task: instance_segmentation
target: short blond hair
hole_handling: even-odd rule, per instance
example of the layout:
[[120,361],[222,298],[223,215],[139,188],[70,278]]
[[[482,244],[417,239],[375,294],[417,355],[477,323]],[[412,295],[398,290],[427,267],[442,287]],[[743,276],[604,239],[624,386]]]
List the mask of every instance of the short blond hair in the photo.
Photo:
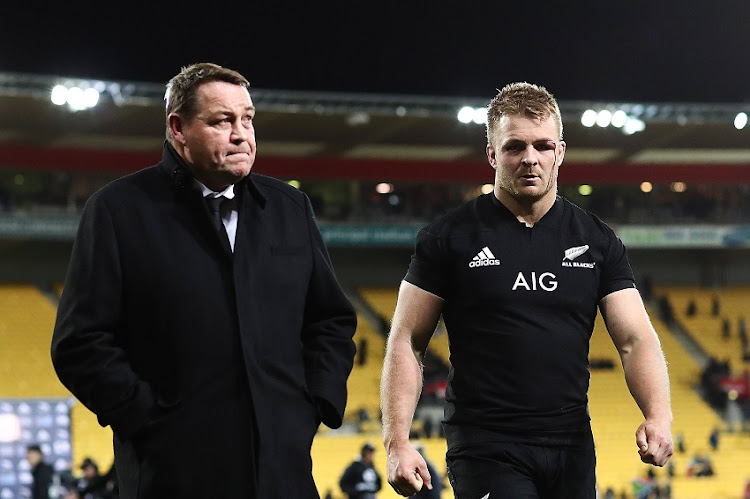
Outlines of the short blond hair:
[[552,117],[555,121],[559,131],[559,140],[563,139],[563,127],[560,110],[557,102],[553,95],[544,87],[526,82],[516,82],[504,86],[490,102],[488,106],[486,131],[489,144],[503,116],[522,116],[540,119],[545,119]]

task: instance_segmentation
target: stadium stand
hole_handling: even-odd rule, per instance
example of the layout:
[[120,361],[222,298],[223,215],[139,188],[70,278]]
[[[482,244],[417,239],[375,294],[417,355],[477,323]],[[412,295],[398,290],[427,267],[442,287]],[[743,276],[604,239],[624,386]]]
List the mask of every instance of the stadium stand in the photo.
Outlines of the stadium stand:
[[[368,433],[380,432],[379,415],[380,410],[379,401],[379,388],[385,348],[385,339],[366,321],[362,315],[358,315],[358,324],[354,339],[358,349],[358,354],[351,374],[347,382],[348,398],[345,421],[350,422],[362,423],[361,431]],[[367,342],[367,352],[363,363],[359,362],[359,352],[363,341]],[[365,410],[369,417],[369,421],[360,421],[360,410]]]
[[[358,291],[363,298],[369,303],[371,307],[389,323],[394,313],[398,295],[398,289],[391,287],[360,287]],[[450,360],[448,338],[441,320],[436,331],[431,340],[428,346],[428,351],[435,355],[446,365],[450,365]]]
[[113,460],[111,429],[101,427],[93,414],[81,404],[75,401],[70,393],[58,380],[50,359],[50,343],[56,312],[56,304],[35,286],[27,284],[0,284],[0,399],[39,398],[67,398],[73,403],[70,417],[71,425],[73,463],[79,463],[86,457],[91,457],[102,465],[104,472]]
[[[736,434],[722,434],[722,444],[718,451],[712,453],[707,440],[712,427],[724,428],[722,418],[702,399],[695,389],[700,373],[700,366],[657,316],[655,311],[650,310],[652,321],[659,335],[669,366],[673,412],[674,416],[673,434],[683,433],[687,451],[683,454],[676,451],[673,459],[675,475],[671,480],[673,497],[686,498],[735,497],[747,478],[747,451],[750,446],[747,436]],[[590,393],[590,409],[598,456],[597,479],[601,491],[611,486],[618,494],[622,489],[631,492],[631,481],[642,473],[646,466],[640,462],[635,446],[634,432],[642,420],[641,414],[628,391],[616,351],[599,315],[591,341],[591,357],[607,357],[615,360],[613,370],[592,370]],[[710,455],[717,473],[714,477],[698,478],[685,476],[688,462],[695,452],[702,452]],[[666,481],[666,470],[658,469],[657,478]]]
[[[358,454],[360,448],[366,441],[370,441],[376,448],[374,456],[374,463],[383,480],[383,487],[378,497],[382,499],[403,497],[395,493],[386,481],[386,455],[378,437],[362,435],[343,435],[324,438],[315,438],[312,449],[312,455],[314,466],[313,473],[322,498],[330,490],[334,499],[344,499],[344,495],[338,485],[339,480],[345,468]],[[436,438],[418,440],[424,447],[426,453],[437,469],[446,488],[441,495],[443,499],[453,498],[453,494],[446,476],[446,467],[444,457],[446,450],[445,440]]]
[[[734,376],[749,368],[737,331],[739,317],[750,319],[750,268],[747,250],[750,246],[750,186],[746,137],[725,123],[684,123],[685,115],[666,125],[660,113],[646,131],[628,137],[581,128],[578,103],[561,103],[570,148],[559,187],[560,193],[610,223],[628,246],[634,270],[666,285],[655,286],[653,294],[669,296],[677,321],[662,323],[656,301],[648,305],[666,354],[671,376],[675,434],[683,435],[686,451],[673,457],[672,498],[735,498],[750,478],[750,433],[731,432],[722,414],[702,399],[699,388],[707,357],[727,361]],[[322,427],[313,445],[314,473],[322,497],[330,489],[333,499],[342,499],[337,479],[366,439],[376,444],[375,464],[385,479],[385,454],[379,438],[379,386],[386,332],[397,301],[396,283],[403,275],[416,228],[477,193],[492,177],[484,155],[482,129],[456,128],[453,106],[464,99],[401,102],[405,96],[370,96],[363,100],[314,94],[294,96],[267,90],[256,96],[258,130],[263,130],[262,159],[256,166],[258,172],[293,181],[310,195],[338,274],[383,320],[361,311],[355,341],[367,340],[367,361],[356,365],[348,382],[349,400],[342,431]],[[111,430],[99,426],[95,417],[59,383],[49,360],[49,342],[71,242],[83,202],[98,188],[113,179],[158,160],[164,85],[136,84],[138,106],[107,103],[95,112],[67,113],[49,105],[45,89],[56,83],[57,77],[41,80],[5,73],[0,100],[9,111],[0,142],[0,282],[45,282],[50,294],[29,284],[0,284],[0,400],[57,398],[70,401],[73,462],[89,455],[106,468],[112,459]],[[599,318],[592,338],[590,407],[598,455],[597,477],[602,494],[607,487],[633,498],[631,481],[646,469],[636,454],[633,434],[642,417],[625,384],[619,358]],[[705,452],[712,459],[717,475],[699,479],[687,476],[687,463],[694,454]],[[448,339],[441,322],[427,350],[449,366]],[[423,440],[431,459],[444,474],[445,440],[438,437]],[[715,426],[722,430],[718,450],[711,451],[707,436]],[[296,130],[314,131],[316,142],[301,142]],[[729,338],[721,337],[721,322],[725,317],[732,327]],[[714,294],[720,298],[720,315],[710,314]],[[399,497],[385,483],[380,498]],[[359,409],[367,410],[371,420],[361,425]],[[446,160],[445,150],[458,151],[457,161]],[[385,195],[376,189],[390,182],[392,191]],[[686,315],[688,302],[696,303],[696,314]],[[350,117],[369,117],[354,128]],[[667,480],[667,469],[657,469],[657,478]],[[391,112],[395,101],[406,114]],[[682,110],[670,103],[656,108]],[[143,131],[155,125],[153,137]],[[449,485],[442,497],[453,497]],[[718,281],[732,286],[711,287]]]
[[[656,311],[650,310],[670,367],[674,420],[674,434],[681,433],[687,446],[684,453],[674,452],[674,476],[671,480],[673,498],[734,497],[748,478],[747,457],[750,453],[750,440],[745,434],[728,432],[722,418],[705,403],[695,389],[702,369],[699,360],[689,353],[657,316]],[[8,284],[0,286],[0,399],[33,397],[71,398],[69,393],[58,381],[49,359],[49,342],[55,315],[55,293],[49,296],[29,284]],[[599,368],[592,368],[590,396],[592,423],[598,451],[597,479],[601,492],[610,487],[617,492],[631,492],[631,481],[645,470],[636,453],[633,434],[642,418],[625,384],[617,353],[599,316],[592,338],[590,356]],[[356,363],[349,381],[349,405],[344,420],[359,428],[359,432],[341,432],[322,428],[313,446],[314,474],[322,496],[330,490],[334,499],[343,497],[338,486],[340,474],[366,440],[376,443],[376,466],[385,478],[385,453],[380,444],[379,403],[379,384],[386,339],[361,315],[354,341],[367,340],[367,357],[362,364]],[[76,401],[71,409],[71,431],[73,438],[73,462],[80,462],[84,456],[90,456],[104,464],[112,461],[111,430],[100,427],[92,413]],[[699,313],[684,324],[691,328],[699,317],[719,320],[707,314],[711,292],[690,288],[669,288],[669,293],[681,321],[685,304],[695,296]],[[374,309],[389,319],[392,315],[398,290],[390,288],[361,288],[360,293]],[[696,453],[709,454],[717,474],[712,477],[698,478],[686,476],[688,461]],[[743,288],[721,291],[722,314],[742,314]],[[445,474],[445,441],[439,437],[421,440],[440,473]],[[708,443],[709,431],[715,427],[722,429],[719,449],[713,452]],[[398,497],[386,483],[379,497]],[[361,422],[358,415],[361,407],[367,410],[371,420]],[[663,482],[667,480],[667,470],[659,469],[656,476]],[[453,497],[447,479],[443,478],[446,488],[443,497]],[[656,293],[667,292],[665,288],[657,288]],[[435,335],[435,339],[445,339],[445,335]],[[437,343],[433,340],[429,346],[432,350]]]
[[[750,286],[729,286],[718,289],[704,289],[697,286],[662,286],[655,289],[657,293],[667,297],[670,301],[676,317],[692,337],[708,355],[721,361],[728,361],[731,371],[738,375],[745,369],[750,368],[750,357],[744,360],[741,340],[738,334],[738,323],[741,317],[749,318],[750,312],[748,308],[750,301]],[[727,319],[731,328],[729,338],[722,337],[722,319]],[[712,300],[715,295],[719,301],[719,312],[716,316],[712,314]],[[695,315],[687,314],[688,306],[692,301],[695,305]]]
[[[723,421],[697,393],[695,387],[700,377],[701,366],[674,336],[666,324],[659,320],[657,310],[648,310],[658,332],[669,364],[674,416],[674,433],[682,433],[689,447],[685,454],[676,453],[674,459],[675,476],[670,479],[674,497],[722,497],[741,489],[747,474],[743,456],[747,455],[748,438],[738,435],[722,435],[722,446],[718,452],[711,454],[717,473],[716,477],[698,479],[686,476],[687,464],[694,451],[709,451],[708,436],[711,429],[717,426],[723,428]],[[642,421],[642,416],[627,388],[617,352],[608,335],[602,319],[598,316],[591,342],[590,353],[591,362],[610,367],[602,369],[592,368],[590,395],[590,408],[598,455],[597,479],[601,492],[611,487],[618,493],[625,491],[631,493],[633,479],[641,474],[646,466],[640,460],[635,449],[634,432]],[[389,319],[395,308],[397,293],[396,288],[362,287],[358,291],[378,313]],[[428,348],[447,357],[447,335],[436,335]],[[659,469],[656,476],[663,482],[667,481],[666,469]]]

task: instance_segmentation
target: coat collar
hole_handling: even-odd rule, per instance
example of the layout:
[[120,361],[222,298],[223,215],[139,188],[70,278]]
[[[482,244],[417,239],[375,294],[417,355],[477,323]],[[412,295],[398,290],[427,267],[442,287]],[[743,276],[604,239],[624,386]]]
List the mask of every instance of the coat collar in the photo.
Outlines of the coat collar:
[[[183,159],[169,142],[165,140],[163,149],[162,160],[158,166],[159,170],[170,179],[173,186],[179,191],[190,192],[194,187],[193,176],[189,168]],[[255,200],[261,208],[265,208],[266,198],[253,180],[253,176],[252,172],[235,185],[235,193],[240,194],[242,190],[247,190]]]

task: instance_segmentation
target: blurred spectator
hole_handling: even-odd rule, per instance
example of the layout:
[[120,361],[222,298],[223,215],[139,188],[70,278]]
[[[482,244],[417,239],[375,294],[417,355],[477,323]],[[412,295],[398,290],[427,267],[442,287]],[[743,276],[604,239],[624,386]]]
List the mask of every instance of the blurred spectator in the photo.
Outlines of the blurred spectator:
[[434,430],[434,423],[433,419],[430,415],[426,415],[423,419],[423,429],[424,437],[428,439],[432,437]]
[[676,436],[676,447],[679,453],[684,453],[685,451],[685,447],[684,436],[682,432],[678,432]]
[[717,317],[720,315],[720,301],[718,295],[714,294],[712,297],[711,312],[712,316]]
[[427,457],[424,446],[417,442],[414,447],[422,456],[424,459],[431,478],[432,489],[423,486],[422,489],[411,497],[418,499],[440,499],[443,488],[443,478],[439,473],[432,462]]
[[708,363],[701,374],[701,386],[705,400],[714,408],[720,411],[725,411],[727,404],[727,395],[721,387],[721,379],[730,375],[729,366],[728,361],[720,362],[715,358],[711,357]]
[[697,311],[697,307],[696,303],[694,299],[692,299],[688,302],[686,310],[686,314],[688,317],[692,317],[696,315]]
[[713,451],[717,451],[719,446],[720,434],[719,429],[715,426],[709,435],[709,443]]
[[646,473],[636,478],[632,481],[633,495],[636,499],[647,499],[657,492],[658,485],[653,469],[648,469]]
[[31,468],[32,482],[30,499],[50,499],[49,490],[53,484],[54,470],[53,466],[44,461],[44,455],[39,445],[34,444],[27,446],[27,453],[26,458]]
[[368,411],[365,407],[359,407],[361,408],[357,411],[357,415],[358,431],[361,433],[365,432],[366,426],[371,420],[371,417]]
[[692,457],[688,463],[686,475],[692,477],[705,477],[714,475],[714,471],[712,463],[708,456],[699,452]]
[[722,329],[721,334],[723,339],[729,339],[731,335],[731,327],[729,319],[725,317],[722,321]]
[[358,345],[357,354],[357,365],[362,366],[366,364],[368,352],[368,345],[367,338],[361,338]]
[[373,465],[373,459],[375,448],[371,443],[368,442],[363,445],[360,452],[360,456],[347,467],[342,475],[339,483],[340,487],[349,499],[375,499],[377,493],[381,488],[381,477]]
[[113,484],[110,483],[108,475],[101,475],[99,469],[98,464],[92,459],[88,457],[83,460],[81,468],[83,475],[77,482],[77,488],[80,499],[111,499],[113,495]]
[[659,299],[659,309],[662,320],[669,326],[673,325],[675,320],[673,309],[671,303],[667,295],[662,295]]
[[741,347],[744,354],[748,349],[748,340],[746,320],[743,315],[738,318],[738,335],[741,342]]

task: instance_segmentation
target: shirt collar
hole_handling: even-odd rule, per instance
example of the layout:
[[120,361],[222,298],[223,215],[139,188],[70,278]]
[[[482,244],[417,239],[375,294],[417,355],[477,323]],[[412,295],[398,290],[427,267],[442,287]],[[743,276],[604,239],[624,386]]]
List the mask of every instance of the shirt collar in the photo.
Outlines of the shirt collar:
[[222,191],[217,192],[212,190],[207,187],[201,182],[194,178],[193,180],[200,189],[203,197],[211,196],[212,197],[219,197],[223,196],[229,199],[233,199],[235,196],[234,188],[234,184],[230,184],[227,188]]

